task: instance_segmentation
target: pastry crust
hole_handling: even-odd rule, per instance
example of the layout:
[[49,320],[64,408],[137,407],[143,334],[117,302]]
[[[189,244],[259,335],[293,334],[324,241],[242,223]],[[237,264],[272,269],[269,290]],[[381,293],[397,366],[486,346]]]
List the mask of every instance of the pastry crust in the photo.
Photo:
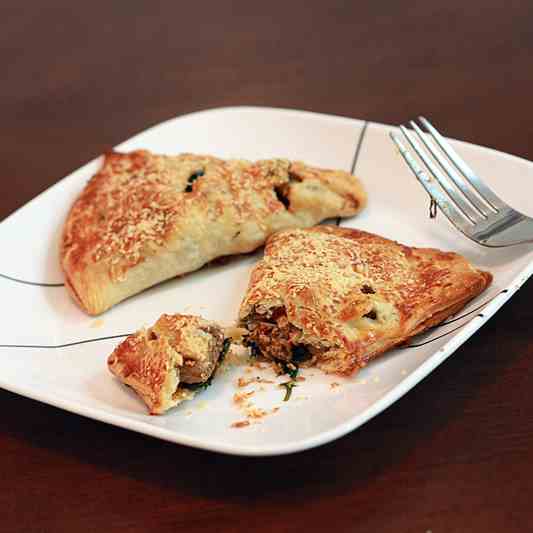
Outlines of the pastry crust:
[[253,269],[248,289],[240,309],[240,322],[250,331],[249,344],[260,350],[264,356],[280,360],[315,364],[327,372],[349,375],[383,352],[436,324],[455,313],[490,284],[493,275],[477,270],[460,255],[428,248],[409,247],[363,231],[326,225],[304,230],[299,229],[280,232],[268,239],[264,258]]
[[197,388],[211,378],[217,367],[220,357],[228,346],[224,339],[223,330],[216,324],[195,316],[177,314],[173,315],[163,314],[152,328],[142,329],[129,336],[117,346],[108,359],[108,369],[123,382],[133,388],[144,401],[152,414],[161,414],[182,401],[193,397]]
[[60,259],[68,290],[83,309],[92,316],[101,313],[122,300],[164,280],[196,270],[217,257],[250,252],[263,244],[268,236],[279,230],[296,227],[309,227],[326,218],[352,216],[366,205],[366,195],[358,179],[346,172],[313,168],[302,163],[279,159],[251,162],[240,160],[223,160],[208,156],[188,154],[173,156],[156,155],[143,150],[124,154],[113,152],[106,154],[102,168],[89,182],[71,209],[65,224],[60,251]]

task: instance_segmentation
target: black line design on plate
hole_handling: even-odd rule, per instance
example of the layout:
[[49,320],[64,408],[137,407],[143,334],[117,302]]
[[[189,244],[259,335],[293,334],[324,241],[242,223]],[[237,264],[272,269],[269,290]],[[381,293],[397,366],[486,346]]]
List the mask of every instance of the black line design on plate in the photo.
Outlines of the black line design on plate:
[[[365,121],[362,129],[359,135],[358,141],[355,150],[350,172],[353,175],[355,171],[360,153],[362,145],[366,132],[369,122]],[[339,216],[336,220],[336,226],[340,226],[341,219]]]
[[125,337],[131,334],[126,332],[126,334],[122,334],[103,337],[83,340],[79,341],[57,345],[28,345],[6,344],[0,344],[0,348],[34,348],[57,349],[64,348],[73,346],[78,345],[100,341],[124,337]]
[[471,310],[450,320],[441,323],[434,326],[429,329],[435,329],[455,322],[459,320],[472,314],[481,309],[495,299],[502,292],[499,292],[493,296],[483,303]]
[[18,283],[34,286],[49,287],[63,287],[65,283],[52,283],[34,282],[20,279],[16,278],[3,274],[0,273],[0,277],[4,279]]
[[364,138],[365,138],[366,133],[369,123],[368,121],[365,121],[359,137],[354,156],[351,168],[351,174],[354,174],[357,164]]
[[[477,317],[483,318],[486,316],[482,313],[478,313],[473,317],[466,321],[460,325],[442,334],[417,344],[410,344],[403,346],[399,347],[403,349],[414,348],[420,347],[440,339],[460,329],[464,326],[470,323],[473,319]],[[447,322],[444,322],[435,326],[435,327],[429,329],[436,329],[446,325],[450,324],[475,312],[482,308],[492,301],[501,294],[508,292],[508,289],[503,289],[495,295],[479,306],[472,310],[466,313]]]
[[471,321],[473,319],[471,319],[466,322],[442,334],[417,344],[410,344],[403,347],[401,347],[405,349],[410,348],[415,348],[420,347],[435,341],[448,335],[460,329]]

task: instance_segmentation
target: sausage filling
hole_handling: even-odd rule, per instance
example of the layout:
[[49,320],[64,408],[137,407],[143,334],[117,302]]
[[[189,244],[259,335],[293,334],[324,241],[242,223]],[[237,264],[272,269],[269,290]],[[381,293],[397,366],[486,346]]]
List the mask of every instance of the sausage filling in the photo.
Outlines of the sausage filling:
[[247,321],[246,326],[249,332],[246,343],[252,348],[253,355],[261,355],[267,358],[271,359],[300,364],[304,362],[311,364],[319,354],[320,350],[312,346],[300,343],[302,333],[300,329],[290,323],[283,308],[276,308],[267,316],[254,312]]

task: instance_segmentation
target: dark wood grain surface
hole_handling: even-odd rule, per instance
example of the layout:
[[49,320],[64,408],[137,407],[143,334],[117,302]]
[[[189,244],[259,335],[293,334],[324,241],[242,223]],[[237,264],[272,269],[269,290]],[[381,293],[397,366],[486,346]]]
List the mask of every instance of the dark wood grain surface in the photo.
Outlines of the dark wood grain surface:
[[[251,104],[304,109],[396,124],[424,111],[451,136],[533,159],[533,68],[533,6],[530,2],[485,0],[337,2],[131,2],[1,2],[0,7],[0,134],[1,142],[0,219],[88,160],[139,131],[168,118],[196,110],[226,105]],[[410,393],[359,430],[321,448],[286,457],[250,459],[224,456],[188,449],[82,418],[0,390],[0,531],[292,531],[311,530],[397,532],[529,531],[533,522],[533,392],[533,282],[529,281],[481,331]]]

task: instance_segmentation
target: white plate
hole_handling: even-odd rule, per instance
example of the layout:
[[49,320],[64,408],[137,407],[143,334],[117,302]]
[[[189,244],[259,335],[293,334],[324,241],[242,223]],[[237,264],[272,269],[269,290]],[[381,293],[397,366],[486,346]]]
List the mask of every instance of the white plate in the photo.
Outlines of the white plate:
[[[465,310],[473,312],[416,340],[418,347],[394,350],[371,364],[352,379],[338,379],[312,370],[302,372],[308,378],[297,386],[289,402],[282,402],[283,391],[274,385],[250,386],[246,390],[258,390],[251,399],[256,407],[279,410],[239,430],[229,426],[245,417],[232,401],[237,377],[258,374],[245,374],[245,367],[237,365],[220,374],[208,390],[163,416],[149,416],[139,399],[109,375],[105,360],[120,339],[109,339],[63,347],[78,341],[123,334],[153,322],[162,312],[193,312],[229,325],[235,319],[251,267],[261,254],[237,259],[224,266],[212,267],[164,284],[118,305],[98,319],[90,318],[75,306],[63,288],[31,285],[0,278],[0,288],[5,310],[0,345],[29,345],[38,347],[0,346],[0,387],[88,417],[178,443],[226,453],[245,455],[273,455],[299,451],[331,441],[360,426],[394,402],[440,364],[501,307],[533,271],[533,250],[525,246],[498,250],[478,247],[459,234],[441,214],[434,221],[428,218],[428,198],[395,151],[387,135],[391,127],[356,120],[297,111],[246,107],[216,109],[179,117],[145,131],[116,148],[123,150],[146,148],[159,153],[200,152],[226,157],[265,158],[276,156],[302,160],[315,165],[350,170],[356,158],[356,170],[369,192],[369,206],[362,214],[342,224],[368,230],[411,245],[433,246],[462,253],[477,265],[494,273],[494,285]],[[0,274],[28,281],[63,283],[57,261],[57,245],[61,227],[69,206],[101,163],[99,158],[68,176],[0,224],[0,241],[4,250]],[[503,198],[520,211],[532,216],[533,164],[519,158],[469,144],[454,142],[455,147]],[[273,374],[265,369],[261,375],[272,378]],[[487,302],[482,311],[472,311]]]

